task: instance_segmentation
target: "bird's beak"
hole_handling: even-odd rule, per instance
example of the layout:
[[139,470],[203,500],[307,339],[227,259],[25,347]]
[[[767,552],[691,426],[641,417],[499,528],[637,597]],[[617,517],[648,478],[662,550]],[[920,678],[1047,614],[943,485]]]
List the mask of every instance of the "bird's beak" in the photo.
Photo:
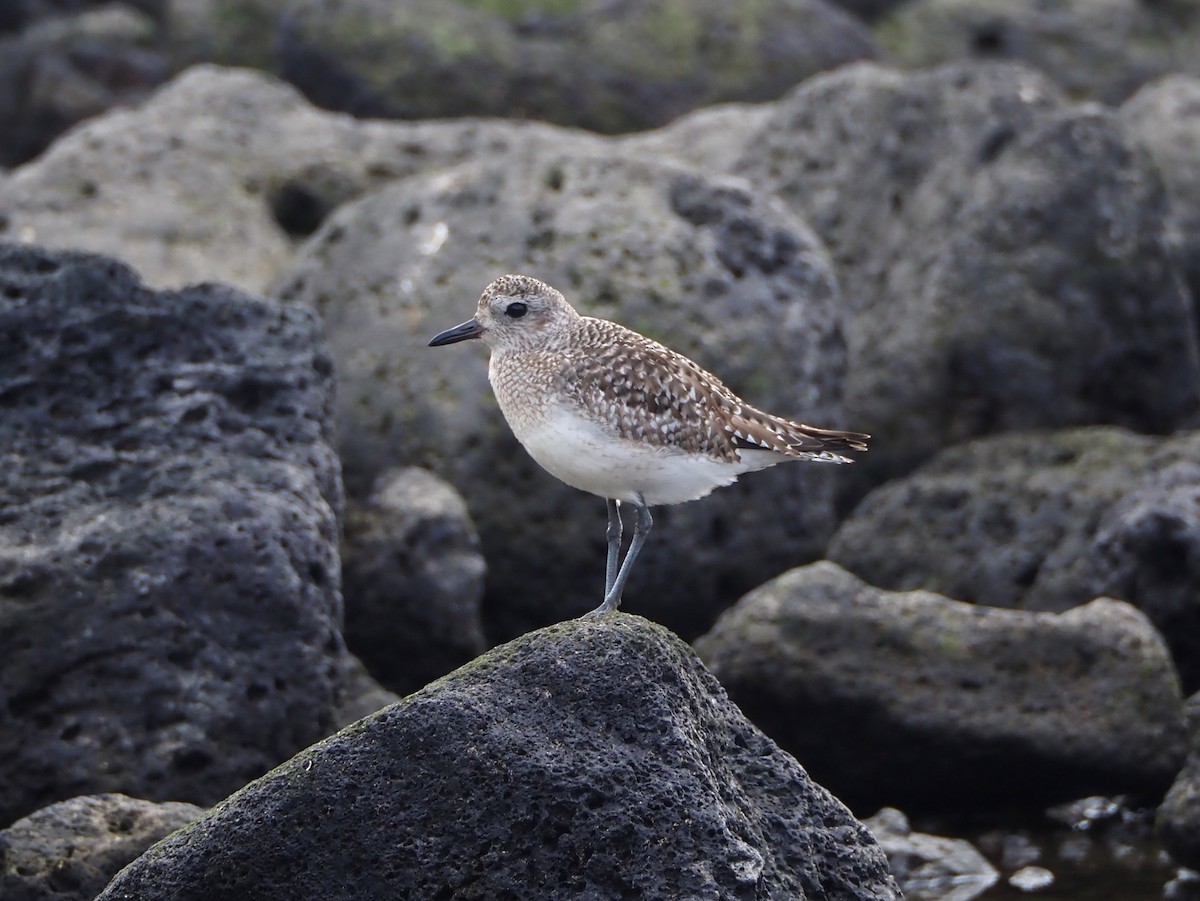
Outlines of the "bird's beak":
[[440,346],[480,337],[484,330],[482,326],[473,318],[438,334],[430,341],[428,347]]

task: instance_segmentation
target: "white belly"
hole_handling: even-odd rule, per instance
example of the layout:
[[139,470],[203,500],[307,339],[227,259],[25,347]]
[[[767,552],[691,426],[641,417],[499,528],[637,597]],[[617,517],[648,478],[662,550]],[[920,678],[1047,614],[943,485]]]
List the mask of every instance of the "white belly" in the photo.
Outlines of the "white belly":
[[765,461],[730,463],[684,453],[674,449],[650,446],[612,436],[595,423],[560,409],[515,434],[534,459],[551,474],[572,487],[604,497],[635,503],[641,497],[648,506],[679,503],[707,496],[714,488],[730,484],[743,472],[761,467]]

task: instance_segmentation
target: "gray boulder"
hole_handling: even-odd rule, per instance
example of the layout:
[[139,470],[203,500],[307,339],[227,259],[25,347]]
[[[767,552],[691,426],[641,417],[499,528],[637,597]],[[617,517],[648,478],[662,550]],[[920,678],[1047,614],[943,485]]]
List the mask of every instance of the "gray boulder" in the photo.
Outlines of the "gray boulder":
[[214,801],[341,725],[339,712],[365,684],[350,680],[355,663],[342,644],[338,536],[341,493],[337,458],[331,446],[332,367],[314,314],[209,285],[161,295],[148,290],[121,264],[104,258],[0,244],[0,561],[0,821],[5,823],[55,801],[87,793],[121,791],[154,800]]
[[294,4],[284,19],[278,42],[282,75],[299,86],[316,104],[361,115],[408,118],[514,114],[606,132],[622,132],[661,125],[695,108],[722,101],[772,99],[813,73],[877,54],[865,25],[823,0],[766,0],[746,7],[710,0],[680,4],[664,0],[591,0],[575,3],[480,4],[431,0],[349,0],[335,4],[319,0]]
[[892,59],[912,67],[925,67],[968,57],[983,60],[1019,60],[1041,69],[1074,96],[1093,98],[1109,104],[1119,104],[1145,82],[1175,70],[1200,71],[1200,12],[1190,0],[1147,2],[1143,0],[1058,0],[1052,4],[1033,0],[913,0],[902,5],[876,28],[876,35]]
[[1127,493],[1102,516],[1091,538],[1084,563],[1092,568],[1093,585],[1105,593],[1134,602],[1158,626],[1172,650],[1188,689],[1200,688],[1200,465],[1194,455],[1188,460],[1185,455],[1200,452],[1200,434],[1171,443],[1179,448],[1156,455]]
[[1093,580],[1079,571],[1099,518],[1126,494],[1159,445],[1158,439],[1111,428],[1095,428],[1000,435],[951,447],[910,475],[877,488],[844,521],[828,547],[828,558],[875,586],[892,590],[929,589],[956,599],[993,606],[1063,610],[1093,598]]
[[367,499],[348,502],[342,546],[342,564],[346,643],[380,682],[403,696],[485,651],[480,609],[485,568],[477,536],[463,500],[453,488],[432,474],[414,467],[385,472]]
[[1173,858],[1181,865],[1193,870],[1200,869],[1200,693],[1189,698],[1185,709],[1188,714],[1191,737],[1190,749],[1186,764],[1170,788],[1157,812],[1156,823],[1157,832]]
[[[338,369],[341,455],[348,492],[364,495],[377,476],[400,461],[432,469],[462,492],[479,529],[489,569],[488,629],[500,638],[595,607],[602,595],[605,521],[604,502],[562,485],[535,465],[509,433],[487,383],[486,350],[478,344],[432,349],[425,345],[435,333],[472,316],[484,285],[509,270],[535,275],[560,288],[583,313],[614,319],[673,347],[712,369],[750,402],[808,422],[847,427],[838,404],[844,364],[839,293],[824,250],[805,225],[772,200],[753,193],[741,182],[710,177],[669,163],[585,154],[555,153],[533,147],[526,155],[501,158],[397,183],[338,209],[272,290],[277,297],[312,305],[323,317]],[[699,503],[658,509],[652,544],[635,569],[625,598],[629,606],[687,635],[698,635],[739,593],[786,567],[819,556],[835,524],[831,487],[846,468],[803,464],[757,473]],[[764,528],[764,508],[775,522]]]
[[597,622],[574,621],[529,634],[309,749],[228,799],[203,819],[156,846],[112,881],[102,901],[231,897],[259,899],[449,897],[540,899],[551,897],[870,899],[900,898],[880,848],[846,809],[741,715],[687,647],[663,628],[618,613]]
[[118,872],[163,837],[198,818],[205,810],[192,804],[174,802],[154,803],[114,793],[73,798],[34,812],[0,832],[0,896],[7,901],[92,901]]
[[925,588],[962,600],[1003,607],[1061,611],[1103,594],[1127,600],[1142,609],[1161,631],[1172,650],[1186,687],[1200,685],[1200,465],[1200,433],[1181,433],[1170,440],[1140,436],[1117,429],[1091,428],[1058,432],[1009,434],[951,448],[911,475],[878,488],[845,520],[829,545],[828,557],[872,584],[889,589]]
[[1196,327],[1175,256],[1164,240],[1170,209],[1157,169],[1115,115],[1099,108],[1067,106],[1046,79],[1018,66],[965,64],[909,75],[861,65],[809,80],[782,101],[735,168],[761,188],[776,191],[820,232],[844,276],[850,365],[845,400],[847,419],[876,437],[875,449],[854,475],[881,478],[905,471],[949,443],[973,436],[1014,429],[1109,422],[1144,431],[1169,431],[1195,415],[1200,395]]
[[1170,854],[1180,865],[1195,869],[1200,867],[1200,841],[1196,840],[1200,832],[1200,752],[1192,756],[1167,793],[1157,815],[1158,832]]
[[471,121],[416,123],[363,122],[314,109],[295,89],[265,75],[201,65],[179,76],[139,107],[110,111],[62,137],[45,156],[0,178],[0,236],[47,246],[85,249],[119,257],[135,267],[154,287],[178,287],[200,281],[217,280],[259,293],[290,260],[298,243],[315,231],[334,206],[394,179],[546,140],[592,142],[587,136],[533,123]]
[[615,145],[628,155],[669,157],[698,168],[718,173],[730,172],[741,158],[750,142],[756,140],[760,131],[772,117],[774,104],[729,103],[702,108],[680,117],[667,125],[654,130],[639,132],[614,139]]
[[922,591],[895,593],[875,589],[828,561],[790,571],[750,593],[719,619],[714,629],[695,643],[699,654],[748,716],[854,808],[893,804],[915,809],[977,810],[992,803],[1034,809],[1048,803],[1106,791],[1164,791],[1182,763],[1186,742],[1179,683],[1163,640],[1145,617],[1129,604],[1104,598],[1058,615],[980,607]]
[[[31,11],[28,19],[18,14],[11,35],[0,26],[0,166],[12,166],[25,162],[43,151],[64,130],[115,105],[139,101],[168,77],[167,61],[153,44],[154,24],[150,18],[124,5],[113,4],[101,9],[77,9],[90,3],[72,3],[72,9]],[[28,6],[35,9],[37,4],[7,3],[4,8]]]
[[345,0],[336,4],[322,0],[303,0],[292,4],[281,21],[277,41],[281,75],[301,89],[313,103],[362,117],[423,118],[501,114],[510,96],[513,73],[531,64],[520,52],[515,34],[502,17],[472,4],[439,0]]
[[1147,85],[1122,106],[1119,114],[1131,132],[1147,149],[1161,170],[1170,200],[1168,223],[1168,237],[1177,251],[1181,266],[1193,298],[1200,298],[1200,76],[1173,75]]

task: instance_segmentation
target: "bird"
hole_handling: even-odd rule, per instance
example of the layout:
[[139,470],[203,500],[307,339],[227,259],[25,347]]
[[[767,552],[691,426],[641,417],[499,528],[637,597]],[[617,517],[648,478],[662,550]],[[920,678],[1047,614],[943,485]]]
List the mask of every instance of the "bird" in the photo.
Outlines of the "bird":
[[[594,618],[618,609],[631,568],[642,549],[653,524],[651,507],[697,500],[744,474],[787,461],[853,462],[845,453],[866,451],[869,434],[814,427],[764,412],[743,401],[715,376],[684,355],[615,322],[580,314],[558,290],[531,276],[511,274],[494,279],[483,291],[473,318],[435,335],[428,343],[432,348],[480,338],[490,349],[489,380],[500,409],[516,438],[541,467],[569,486],[605,498],[608,515],[604,597],[600,605],[583,616]],[[622,562],[622,503],[637,509],[633,535]]]

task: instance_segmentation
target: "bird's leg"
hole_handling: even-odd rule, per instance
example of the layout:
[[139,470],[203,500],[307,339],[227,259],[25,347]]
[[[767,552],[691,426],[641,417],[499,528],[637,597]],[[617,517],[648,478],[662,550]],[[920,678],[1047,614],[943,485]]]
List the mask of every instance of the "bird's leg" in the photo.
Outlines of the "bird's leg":
[[645,542],[653,523],[649,509],[640,496],[636,503],[637,515],[633,536],[629,549],[613,583],[600,606],[584,616],[589,618],[615,611],[619,606],[623,590],[631,568]]
[[605,586],[604,593],[606,598],[612,588],[617,575],[620,558],[620,550],[623,527],[620,511],[620,501],[607,498],[608,522],[607,533],[608,549],[605,576]]

